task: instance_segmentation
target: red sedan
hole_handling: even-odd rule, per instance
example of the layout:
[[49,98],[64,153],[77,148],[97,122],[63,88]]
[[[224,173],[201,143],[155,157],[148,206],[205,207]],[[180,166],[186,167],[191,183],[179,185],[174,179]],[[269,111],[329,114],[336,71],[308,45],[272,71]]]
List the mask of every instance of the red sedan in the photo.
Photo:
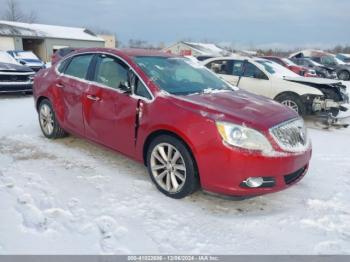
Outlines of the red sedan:
[[283,58],[274,56],[263,56],[262,58],[270,60],[279,64],[287,68],[297,74],[302,76],[309,77],[317,77],[316,72],[313,70],[309,70],[308,68],[300,66],[296,64],[292,61],[287,58]]
[[237,89],[222,80],[205,68],[188,59],[154,51],[105,49],[101,48],[80,50],[70,54],[51,68],[39,72],[34,81],[34,96],[41,129],[45,137],[53,139],[62,137],[69,133],[74,134],[111,148],[145,164],[152,180],[158,189],[166,195],[175,198],[181,198],[190,194],[200,187],[207,191],[238,196],[247,196],[258,195],[281,190],[299,181],[307,171],[311,155],[311,147],[303,122],[294,111],[275,102]]

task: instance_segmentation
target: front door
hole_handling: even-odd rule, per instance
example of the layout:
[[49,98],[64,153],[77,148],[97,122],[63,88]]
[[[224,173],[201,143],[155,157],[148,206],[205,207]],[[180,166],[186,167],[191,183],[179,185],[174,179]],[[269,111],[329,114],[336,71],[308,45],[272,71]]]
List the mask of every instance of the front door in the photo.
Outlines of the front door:
[[119,151],[127,155],[133,156],[135,148],[135,136],[136,112],[138,100],[132,97],[126,88],[128,81],[128,74],[129,68],[124,62],[114,57],[103,54],[97,56],[94,75],[88,90],[84,95],[84,110],[85,128],[86,136],[95,141]]

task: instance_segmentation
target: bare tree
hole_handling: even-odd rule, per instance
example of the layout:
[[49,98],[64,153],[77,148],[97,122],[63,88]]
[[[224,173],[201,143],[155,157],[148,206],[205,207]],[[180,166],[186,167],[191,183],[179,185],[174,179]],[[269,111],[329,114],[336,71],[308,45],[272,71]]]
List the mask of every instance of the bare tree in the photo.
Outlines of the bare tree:
[[15,0],[8,0],[5,6],[5,10],[3,14],[2,15],[2,19],[11,21],[24,22],[32,23],[36,22],[38,17],[36,12],[32,10],[28,13],[24,13],[21,8],[20,4]]

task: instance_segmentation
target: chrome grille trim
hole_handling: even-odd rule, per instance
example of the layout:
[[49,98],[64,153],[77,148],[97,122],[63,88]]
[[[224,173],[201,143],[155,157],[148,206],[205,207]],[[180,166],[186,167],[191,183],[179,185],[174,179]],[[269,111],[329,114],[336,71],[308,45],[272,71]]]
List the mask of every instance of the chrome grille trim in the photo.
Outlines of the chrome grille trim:
[[296,119],[289,120],[271,128],[270,133],[273,138],[282,150],[289,152],[303,152],[308,149],[310,145],[310,141],[308,137],[306,128],[303,119],[299,118],[294,118]]

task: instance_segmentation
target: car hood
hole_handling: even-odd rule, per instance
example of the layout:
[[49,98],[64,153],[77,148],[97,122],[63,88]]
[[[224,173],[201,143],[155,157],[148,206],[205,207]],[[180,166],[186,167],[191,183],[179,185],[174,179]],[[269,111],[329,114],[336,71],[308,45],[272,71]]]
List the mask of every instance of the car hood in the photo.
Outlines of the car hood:
[[5,72],[33,72],[33,70],[26,66],[18,65],[17,64],[3,63],[0,62],[0,71]]
[[42,66],[45,64],[42,61],[33,59],[21,59],[21,61],[24,61],[27,66]]
[[350,64],[340,64],[342,65],[338,65],[337,68],[338,69],[345,69],[350,70]]
[[341,81],[337,80],[328,79],[324,78],[318,78],[300,77],[289,77],[288,76],[284,77],[285,80],[290,81],[301,83],[308,83],[324,85],[325,84],[341,84]]
[[298,117],[297,113],[290,109],[272,100],[255,95],[242,90],[238,90],[236,91],[227,91],[181,96],[174,96],[176,103],[180,106],[199,113],[203,116],[207,117],[215,121],[227,121],[242,125],[243,124],[256,129],[265,131],[274,126],[290,119]]

